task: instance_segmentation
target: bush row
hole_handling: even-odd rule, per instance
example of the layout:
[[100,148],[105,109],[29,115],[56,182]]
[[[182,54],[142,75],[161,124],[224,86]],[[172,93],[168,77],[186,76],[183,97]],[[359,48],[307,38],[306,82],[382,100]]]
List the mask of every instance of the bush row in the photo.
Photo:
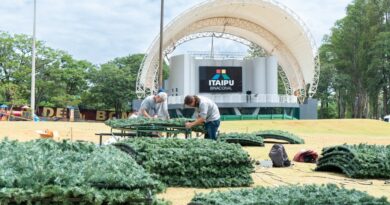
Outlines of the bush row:
[[[139,201],[146,200],[156,193],[163,191],[164,187],[162,183],[153,179],[149,174],[130,157],[126,154],[111,146],[103,147],[98,147],[92,143],[80,142],[72,143],[68,141],[56,142],[49,139],[24,142],[4,140],[0,143],[0,203],[4,204],[24,201],[28,203],[39,201],[63,200],[67,201],[100,202],[109,203],[107,202]],[[112,192],[119,196],[107,194]]]
[[284,205],[321,204],[334,205],[345,204],[364,205],[368,204],[385,205],[389,205],[389,203],[385,197],[379,198],[375,198],[363,192],[355,190],[348,190],[344,188],[340,188],[336,185],[332,184],[326,185],[309,185],[301,186],[295,185],[274,187],[270,188],[260,187],[248,189],[242,189],[225,192],[213,192],[206,194],[197,194],[188,205],[270,205],[268,204],[276,205]]
[[[105,121],[105,124],[113,128],[120,129],[132,129],[136,130],[136,129],[140,130],[144,129],[149,130],[156,130],[156,131],[171,127],[185,128],[185,123],[194,121],[194,119],[180,118],[175,118],[167,120],[153,118],[149,118],[137,117],[139,118],[127,119],[121,119],[109,120]],[[191,128],[192,131],[197,132],[202,132],[204,133],[205,131],[203,126],[196,126]]]
[[264,142],[262,137],[256,136],[256,134],[252,133],[241,133],[234,132],[230,133],[222,133],[218,135],[218,139],[219,141],[223,141],[229,143],[237,143],[243,146],[264,146]]
[[340,171],[340,170],[348,176],[354,178],[381,178],[390,179],[390,145],[386,146],[361,144],[357,145],[343,145],[323,148],[322,155],[319,159],[317,164],[316,171]]
[[305,143],[303,139],[296,135],[292,133],[286,131],[276,130],[261,130],[263,131],[259,131],[255,132],[256,135],[261,137],[264,139],[272,139],[283,140],[288,142],[291,144],[303,144]]
[[240,145],[217,142],[210,140],[186,139],[175,139],[133,138],[114,144],[126,152],[133,149],[136,154],[134,155],[137,162],[144,167],[144,169],[156,175],[157,179],[160,180],[170,186],[191,187],[225,187],[248,186],[254,182],[250,175],[253,171],[253,165],[248,153],[241,149]]

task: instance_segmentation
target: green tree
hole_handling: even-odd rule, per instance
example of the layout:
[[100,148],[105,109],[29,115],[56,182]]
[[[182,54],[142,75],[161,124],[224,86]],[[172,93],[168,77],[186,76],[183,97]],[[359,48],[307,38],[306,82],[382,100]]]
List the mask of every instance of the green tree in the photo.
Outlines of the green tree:
[[383,98],[384,109],[388,109],[388,105],[386,100],[388,93],[388,87],[389,83],[387,75],[388,72],[386,62],[388,61],[386,48],[389,37],[385,32],[389,32],[389,22],[390,4],[388,0],[354,0],[347,8],[347,15],[342,19],[338,20],[332,30],[328,43],[329,45],[327,49],[332,55],[333,61],[322,63],[322,69],[327,69],[328,64],[335,67],[333,88],[336,94],[339,117],[343,118],[348,117],[360,118],[367,117],[377,117],[380,113],[380,106],[379,99]]
[[[340,99],[339,106],[343,106],[343,101],[344,99],[350,109],[351,117],[360,118],[365,116],[363,114],[367,105],[367,93],[365,77],[368,63],[368,59],[366,58],[369,46],[369,40],[367,37],[369,28],[367,27],[368,21],[365,9],[365,0],[355,0],[353,4],[349,5],[347,9],[347,16],[341,20],[337,22],[332,34],[331,39],[332,44],[335,49],[333,50],[336,55],[335,65],[338,73],[340,74],[338,77]],[[345,116],[345,113],[339,113],[341,117]],[[340,109],[341,112],[348,111],[345,109]]]
[[[6,104],[16,105],[20,105],[27,104],[27,99],[24,97],[22,92],[20,92],[21,88],[20,86],[13,83],[5,83],[7,84],[3,84],[0,88],[0,93],[2,93],[0,96],[0,102],[2,102]],[[5,99],[4,96],[5,93],[8,97],[8,99]]]
[[[99,109],[110,109],[114,107],[117,117],[120,117],[120,113],[124,110],[130,109],[129,105],[131,104],[132,100],[136,98],[136,83],[138,72],[145,54],[136,54],[123,57],[120,57],[101,65],[101,66],[91,72],[90,80],[91,84],[89,92],[84,94],[82,98],[84,107],[91,107]],[[169,75],[169,67],[164,63],[163,78],[167,79]]]
[[84,94],[83,99],[84,106],[89,105],[89,107],[93,107],[99,109],[110,109],[114,107],[117,117],[120,117],[120,113],[124,110],[129,109],[128,105],[136,97],[135,88],[138,71],[144,55],[142,54],[137,54],[131,55],[125,57],[117,58],[102,65],[98,68],[91,70],[90,79],[91,84],[89,92]]
[[106,109],[115,108],[117,118],[130,100],[133,92],[131,84],[131,80],[132,76],[127,73],[125,69],[121,69],[113,63],[107,63],[102,65],[97,69],[91,73],[91,79],[93,86],[90,91],[92,99],[102,104],[96,107],[101,107]]
[[[35,101],[37,106],[57,106],[64,107],[67,105],[77,105],[80,101],[80,95],[87,87],[86,77],[88,70],[92,68],[92,64],[86,61],[78,61],[73,59],[70,55],[63,51],[55,50],[44,45],[41,41],[37,41],[36,46],[37,51],[36,62],[36,97]],[[18,105],[25,104],[30,101],[31,91],[31,51],[32,39],[26,35],[11,35],[4,32],[0,32],[0,99],[6,103]]]
[[74,106],[81,103],[81,95],[87,88],[87,81],[86,77],[89,71],[95,67],[92,64],[86,61],[81,61],[73,59],[70,55],[63,51],[54,50],[43,46],[38,48],[36,63],[36,101],[39,106],[48,106],[65,107],[68,105]]
[[380,118],[379,105],[379,97],[381,90],[383,95],[383,111],[385,115],[389,113],[390,104],[389,99],[390,87],[390,32],[380,32],[376,37],[372,48],[370,53],[371,59],[371,63],[368,70],[369,76],[369,80],[374,83],[369,83],[369,87],[371,95],[370,95],[374,102],[373,105],[374,115],[376,118]]
[[[390,87],[389,89],[390,83],[389,75],[390,69],[389,63],[390,57],[390,51],[389,53],[390,45],[390,1],[386,0],[371,0],[368,4],[368,15],[370,23],[372,44],[369,54],[370,62],[368,69],[368,81],[373,83],[369,83],[370,95],[370,99],[372,106],[373,116],[378,119],[381,115],[385,115],[389,113],[390,106],[389,97]],[[378,102],[382,97],[382,103]]]
[[15,35],[13,36],[9,34],[4,32],[0,32],[0,88],[1,92],[0,93],[3,103],[13,104],[14,103],[26,103],[29,95],[27,83],[30,82],[31,74],[31,58],[29,59],[31,51],[30,47],[27,44],[30,42],[28,37],[25,35]]
[[314,97],[320,101],[319,114],[319,118],[323,119],[332,118],[336,118],[337,116],[336,98],[335,85],[335,75],[336,70],[334,66],[333,62],[335,58],[332,52],[332,47],[329,41],[328,36],[325,36],[323,45],[319,49],[319,54],[321,61],[321,67],[319,83],[317,88],[317,92]]

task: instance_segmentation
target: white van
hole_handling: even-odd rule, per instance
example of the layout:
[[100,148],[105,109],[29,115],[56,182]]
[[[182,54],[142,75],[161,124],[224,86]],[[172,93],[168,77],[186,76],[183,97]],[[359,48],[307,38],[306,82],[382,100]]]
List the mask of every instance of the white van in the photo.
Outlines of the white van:
[[384,121],[390,123],[390,115],[388,115],[384,117]]

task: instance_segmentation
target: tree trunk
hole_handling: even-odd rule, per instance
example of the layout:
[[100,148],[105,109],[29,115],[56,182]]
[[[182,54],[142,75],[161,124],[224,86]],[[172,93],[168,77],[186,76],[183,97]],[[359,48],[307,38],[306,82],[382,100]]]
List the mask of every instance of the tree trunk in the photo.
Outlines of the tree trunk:
[[122,107],[120,102],[116,101],[115,106],[115,115],[117,119],[121,119],[121,115],[122,109],[121,110]]
[[319,115],[320,119],[323,119],[324,109],[324,104],[325,104],[322,100],[320,108],[320,113],[319,111],[320,115],[320,117]]
[[388,101],[389,100],[388,97],[388,90],[387,86],[384,86],[383,89],[383,105],[384,113],[385,115],[389,114],[388,109],[389,108]]
[[345,103],[343,99],[343,97],[339,91],[338,96],[338,111],[339,119],[341,119],[345,118]]
[[370,98],[370,102],[369,105],[372,109],[372,113],[371,118],[376,119],[378,119],[380,117],[379,114],[379,101],[378,94],[376,94],[376,95]]
[[364,101],[362,113],[362,118],[369,118],[370,112],[369,101],[369,99],[366,92],[364,95]]
[[357,118],[358,106],[359,97],[356,95],[353,101],[352,106],[352,118]]

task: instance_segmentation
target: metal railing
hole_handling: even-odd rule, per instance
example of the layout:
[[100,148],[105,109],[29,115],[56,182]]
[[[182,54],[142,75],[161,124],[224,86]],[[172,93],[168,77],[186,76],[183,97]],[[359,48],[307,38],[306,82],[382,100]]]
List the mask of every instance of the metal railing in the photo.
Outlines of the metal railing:
[[[289,103],[298,103],[298,100],[296,96],[290,95],[286,95],[264,94],[254,94],[250,95],[242,94],[212,94],[214,95],[208,94],[203,94],[199,96],[203,96],[208,98],[212,100],[216,103],[271,103],[282,103],[280,104]],[[168,99],[168,103],[171,104],[183,104],[185,96],[169,96]]]

